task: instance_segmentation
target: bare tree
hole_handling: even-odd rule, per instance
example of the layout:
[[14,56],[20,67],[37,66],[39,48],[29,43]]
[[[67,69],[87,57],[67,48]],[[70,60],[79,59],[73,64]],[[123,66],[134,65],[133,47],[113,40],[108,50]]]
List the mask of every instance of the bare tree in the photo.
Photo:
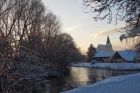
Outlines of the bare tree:
[[[124,21],[129,22],[133,24],[135,23],[136,25],[136,22],[139,22],[140,13],[139,11],[140,5],[140,1],[138,0],[83,0],[83,4],[87,7],[86,8],[90,9],[89,12],[92,12],[96,15],[92,17],[96,20],[102,20],[106,18],[108,18],[109,22],[113,21],[111,20],[113,19],[111,18],[116,18],[116,22],[119,18],[119,20],[126,20]],[[115,17],[114,16],[115,14]]]
[[[81,54],[79,50],[76,46],[71,36],[67,34],[61,33],[61,25],[60,21],[57,16],[56,16],[51,12],[45,12],[45,8],[41,1],[42,0],[0,0],[0,78],[2,77],[1,81],[0,82],[0,88],[2,88],[2,91],[8,93],[12,93],[12,92],[8,90],[10,85],[19,80],[20,80],[21,76],[24,77],[24,74],[19,72],[24,70],[25,69],[27,70],[26,66],[28,67],[30,67],[27,69],[32,69],[33,66],[37,67],[38,66],[43,66],[49,63],[51,63],[51,65],[56,65],[56,67],[59,63],[58,69],[62,68],[61,71],[66,66],[68,62],[71,62],[77,60]],[[31,66],[27,66],[26,62],[27,63],[30,63]],[[22,66],[25,62],[26,67]],[[17,72],[16,74],[13,72]],[[11,75],[13,75],[12,77],[11,79]],[[55,68],[54,66],[53,69]]]
[[[0,54],[0,63],[1,65],[0,69],[1,71],[0,75],[5,77],[2,79],[5,79],[9,77],[8,74],[9,70],[13,68],[15,59],[16,55],[17,56],[21,53],[22,47],[26,47],[26,45],[22,44],[22,42],[28,39],[29,34],[34,33],[39,33],[40,29],[41,26],[39,25],[42,20],[45,10],[43,4],[42,5],[41,0],[1,0],[0,3],[0,47],[1,45]],[[2,87],[4,87],[3,91],[7,91],[4,89],[8,87],[7,86],[6,82],[3,82],[5,86]]]
[[123,38],[132,37],[139,35],[140,15],[140,1],[138,0],[83,0],[83,3],[85,7],[88,11],[88,12],[92,12],[93,14],[93,19],[98,20],[102,20],[107,19],[110,24],[113,21],[111,20],[116,20],[116,24],[118,20],[125,21],[126,23],[126,28],[125,26],[126,32],[127,33],[123,35],[119,38],[122,40]]
[[49,61],[52,61],[53,59],[53,55],[55,55],[54,52],[55,51],[54,48],[54,43],[56,42],[56,38],[58,34],[60,34],[61,29],[61,25],[59,19],[51,12],[50,12],[46,14],[43,19],[44,19],[42,23],[41,29],[43,30],[41,30],[43,35],[43,40],[44,44],[42,49],[44,49],[41,51],[44,51],[42,55],[46,60],[48,57]]

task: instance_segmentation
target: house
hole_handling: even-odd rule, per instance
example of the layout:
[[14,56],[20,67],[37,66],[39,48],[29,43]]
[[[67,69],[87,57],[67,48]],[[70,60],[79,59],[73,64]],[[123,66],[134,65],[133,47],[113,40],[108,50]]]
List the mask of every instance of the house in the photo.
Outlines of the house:
[[113,63],[114,62],[134,62],[136,57],[136,52],[131,50],[124,50],[122,51],[116,51],[114,55],[113,55],[111,59]]
[[112,45],[110,41],[109,36],[107,38],[106,45],[98,45],[96,54],[95,55],[93,58],[93,60],[95,60],[99,62],[101,62],[112,63],[110,62],[116,63],[123,62],[121,63],[126,62],[135,62],[136,58],[136,52],[132,50],[128,50],[116,51],[113,50]]
[[109,52],[103,51],[97,52],[93,58],[95,60],[102,62],[109,63],[113,62],[114,63],[118,63],[123,62],[121,63],[128,62],[135,62],[136,54],[134,51],[130,50],[123,50],[123,51]]
[[112,56],[111,61],[114,62],[119,62],[117,63],[121,62],[124,62],[125,61],[121,55],[116,51],[114,55]]
[[101,44],[99,44],[96,50],[97,50],[95,56],[92,58],[94,59],[101,62],[111,62],[111,58],[115,52],[113,51],[112,44],[111,44],[109,36],[108,35],[106,42],[106,44],[105,45]]

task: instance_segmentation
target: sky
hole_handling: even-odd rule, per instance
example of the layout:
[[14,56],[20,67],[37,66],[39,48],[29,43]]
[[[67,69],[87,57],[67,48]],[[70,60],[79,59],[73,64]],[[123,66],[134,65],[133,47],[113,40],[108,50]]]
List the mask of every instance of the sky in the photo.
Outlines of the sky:
[[50,10],[56,15],[58,16],[58,17],[61,21],[62,27],[62,31],[68,33],[73,37],[76,44],[81,50],[84,54],[86,52],[90,44],[92,44],[96,47],[99,44],[105,44],[106,42],[107,36],[110,36],[111,43],[115,46],[123,46],[119,39],[120,34],[121,34],[120,32],[118,33],[120,27],[122,27],[123,23],[123,22],[116,25],[115,23],[109,24],[108,24],[106,20],[102,21],[95,22],[93,19],[91,14],[89,13],[85,13],[84,11],[84,7],[82,3],[82,0],[42,0],[46,8]]

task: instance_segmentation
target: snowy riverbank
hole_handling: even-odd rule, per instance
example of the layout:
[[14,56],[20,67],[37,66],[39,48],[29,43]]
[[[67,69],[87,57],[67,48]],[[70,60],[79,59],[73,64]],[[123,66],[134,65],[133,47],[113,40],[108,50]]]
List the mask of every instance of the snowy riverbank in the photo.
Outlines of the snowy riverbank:
[[74,64],[71,66],[78,67],[84,67],[97,68],[111,69],[116,70],[140,70],[140,63],[93,63],[95,64],[87,63],[77,63],[79,64]]
[[64,93],[140,93],[140,87],[139,89],[140,83],[140,73],[136,74],[134,74],[126,75],[118,76],[109,78],[94,84],[89,85],[80,87],[72,90],[63,92]]

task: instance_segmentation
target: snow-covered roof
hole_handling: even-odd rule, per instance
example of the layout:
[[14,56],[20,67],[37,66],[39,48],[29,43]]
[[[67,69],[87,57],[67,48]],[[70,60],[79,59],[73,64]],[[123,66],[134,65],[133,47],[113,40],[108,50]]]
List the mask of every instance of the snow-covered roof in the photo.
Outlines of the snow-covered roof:
[[103,51],[98,51],[95,55],[94,57],[112,57],[113,56],[115,52],[111,52]]
[[136,58],[136,53],[134,51],[130,50],[125,50],[123,51],[117,51],[120,55],[121,57],[128,61],[134,61],[135,56]]
[[[134,59],[136,56],[136,55],[135,51],[129,50],[125,50],[121,51],[115,51],[118,52],[120,56],[124,59],[128,61],[134,61]],[[98,51],[95,55],[94,57],[114,57],[112,56],[116,53],[112,51],[113,52],[102,51]]]

